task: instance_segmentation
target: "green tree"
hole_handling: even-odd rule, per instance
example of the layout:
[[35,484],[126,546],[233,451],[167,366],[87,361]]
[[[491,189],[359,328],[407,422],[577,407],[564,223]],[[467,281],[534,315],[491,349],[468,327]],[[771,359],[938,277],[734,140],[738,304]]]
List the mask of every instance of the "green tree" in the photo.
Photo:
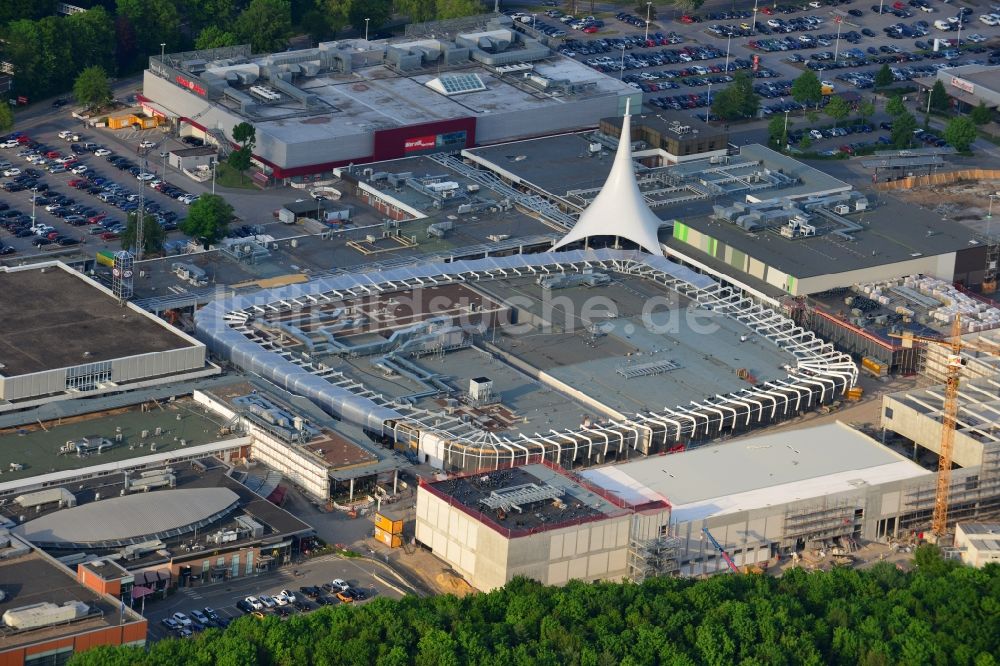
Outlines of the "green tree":
[[5,25],[11,22],[23,19],[32,20],[37,20],[52,13],[53,9],[53,4],[51,0],[7,0],[0,3],[0,25]]
[[[483,12],[483,8],[480,0],[436,0],[435,7],[436,18],[440,20],[456,18],[478,14]],[[645,11],[643,11],[643,16],[645,15]]]
[[760,98],[753,90],[752,81],[747,73],[738,71],[731,84],[717,93],[713,98],[711,107],[714,114],[724,120],[734,120],[755,117],[760,104]]
[[801,104],[817,106],[822,99],[822,88],[821,83],[815,73],[810,70],[805,70],[800,76],[795,79],[792,85],[791,92],[793,99]]
[[934,86],[929,90],[930,100],[930,108],[937,111],[943,112],[948,110],[950,104],[950,100],[945,89],[943,84],[940,80],[936,80]]
[[883,64],[881,68],[877,72],[874,78],[874,87],[876,90],[887,87],[893,84],[895,80],[893,73],[887,64]]
[[862,122],[864,122],[875,114],[876,111],[875,106],[871,101],[863,101],[859,103],[857,110],[858,116]]
[[256,131],[254,126],[247,122],[241,122],[233,127],[232,132],[233,139],[240,144],[242,149],[247,150],[252,150],[256,144]]
[[431,20],[435,18],[437,14],[437,9],[436,0],[397,0],[396,4],[396,8],[399,13],[409,18],[411,22],[417,23]]
[[977,125],[984,125],[988,123],[992,120],[992,113],[982,100],[977,107],[973,108],[969,115],[970,119]]
[[239,43],[235,34],[224,30],[216,25],[208,25],[199,33],[195,43],[195,48],[200,50],[218,48],[237,45]]
[[74,55],[73,63],[74,71],[79,71],[91,66],[98,66],[110,74],[115,72],[115,55],[116,45],[113,19],[102,6],[93,6],[88,11],[72,14],[64,18]]
[[808,151],[812,146],[813,140],[810,134],[807,132],[802,135],[802,136],[799,142],[799,148],[804,151]]
[[782,150],[788,144],[787,130],[792,127],[785,116],[775,116],[769,121],[768,130],[770,142]]
[[824,109],[826,115],[833,119],[836,126],[850,114],[850,107],[842,97],[836,95],[831,97],[829,102]]
[[39,48],[41,37],[38,22],[26,19],[20,19],[8,24],[3,32],[5,42],[3,46],[4,59],[12,64],[17,75],[14,79],[14,92],[31,98],[48,94],[51,89],[50,82],[52,75],[53,63],[45,59]]
[[[365,18],[369,19],[369,31],[373,32],[388,22],[392,14],[392,0],[355,0],[351,3],[348,13],[349,24],[363,34],[365,27]],[[459,5],[463,4],[465,0],[438,0],[438,17],[441,18],[441,2]]]
[[964,116],[961,116],[950,119],[944,131],[944,139],[957,150],[961,152],[967,152],[977,137],[977,130],[975,124],[970,118]]
[[237,3],[233,0],[187,0],[183,6],[187,9],[186,14],[190,18],[192,26],[202,31],[209,26],[228,26],[237,13]]
[[[151,214],[143,216],[143,250],[144,256],[154,255],[162,253],[166,234],[163,228]],[[121,245],[123,249],[133,249],[136,245],[138,222],[138,215],[133,212],[128,214],[125,230],[121,233]]]
[[895,95],[890,98],[886,105],[886,112],[895,118],[907,113],[905,105],[900,95]]
[[322,11],[326,17],[326,19],[331,31],[335,34],[350,24],[351,11],[354,4],[354,0],[321,0],[322,4]]
[[99,66],[92,66],[82,71],[77,78],[73,87],[74,95],[79,102],[84,104],[90,109],[96,109],[104,106],[114,99],[106,72]]
[[894,148],[901,149],[910,147],[913,141],[914,136],[914,132],[917,128],[917,122],[913,115],[905,111],[900,115],[896,116],[893,120],[891,134],[892,144]]
[[239,16],[234,25],[234,31],[241,42],[249,42],[255,52],[271,52],[284,50],[291,32],[291,9],[289,0],[251,0],[249,6]]
[[252,161],[252,154],[249,148],[242,148],[237,150],[233,150],[229,155],[227,159],[228,165],[241,174],[241,183],[243,180],[243,175],[245,171],[251,167]]
[[144,67],[149,56],[158,55],[161,51],[161,43],[167,45],[162,48],[168,52],[181,45],[181,17],[176,4],[173,0],[117,0],[117,14],[134,36],[134,49],[126,66],[133,68]]
[[12,110],[6,101],[0,100],[0,132],[8,132],[14,127],[14,118]]
[[194,238],[202,240],[206,247],[223,237],[233,216],[233,209],[222,196],[211,194],[203,194],[190,205],[187,216],[179,227],[186,234]]

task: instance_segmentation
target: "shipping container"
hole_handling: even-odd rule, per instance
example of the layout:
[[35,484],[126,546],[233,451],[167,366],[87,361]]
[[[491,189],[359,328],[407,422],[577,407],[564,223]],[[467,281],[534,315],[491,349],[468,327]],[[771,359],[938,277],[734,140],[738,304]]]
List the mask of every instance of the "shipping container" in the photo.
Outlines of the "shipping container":
[[403,520],[395,520],[381,513],[376,513],[375,518],[375,524],[377,529],[380,529],[390,534],[397,535],[401,534],[403,530]]
[[107,126],[111,129],[120,129],[137,126],[142,129],[149,129],[157,127],[160,121],[159,117],[152,117],[130,114],[125,116],[111,117],[108,118]]
[[376,526],[374,535],[376,540],[385,545],[391,548],[399,548],[402,544],[402,537],[397,534],[392,534]]

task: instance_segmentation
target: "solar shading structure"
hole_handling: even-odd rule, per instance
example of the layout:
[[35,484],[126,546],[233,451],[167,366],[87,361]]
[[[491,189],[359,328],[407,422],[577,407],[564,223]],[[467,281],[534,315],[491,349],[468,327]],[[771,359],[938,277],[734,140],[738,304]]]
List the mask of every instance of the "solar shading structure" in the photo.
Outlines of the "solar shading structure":
[[487,89],[485,84],[478,74],[474,73],[462,73],[460,74],[444,74],[427,82],[427,85],[433,89],[446,95],[454,95],[472,92],[483,91]]

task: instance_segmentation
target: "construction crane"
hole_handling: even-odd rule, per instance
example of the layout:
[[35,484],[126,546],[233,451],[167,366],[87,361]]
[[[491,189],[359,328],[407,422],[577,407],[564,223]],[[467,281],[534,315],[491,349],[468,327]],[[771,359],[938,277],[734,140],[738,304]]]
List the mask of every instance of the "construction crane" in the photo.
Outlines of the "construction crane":
[[903,348],[912,348],[915,341],[938,345],[947,348],[946,377],[942,418],[942,430],[940,443],[935,500],[931,531],[936,540],[946,536],[954,441],[958,410],[958,392],[961,373],[963,351],[978,351],[992,355],[1000,351],[1000,346],[985,340],[981,342],[968,342],[961,340],[961,315],[956,315],[948,338],[914,335],[911,331],[889,336],[901,339]]
[[702,531],[707,537],[715,548],[721,555],[733,573],[739,574],[740,572],[738,568],[720,543],[716,540],[707,527],[703,527]]

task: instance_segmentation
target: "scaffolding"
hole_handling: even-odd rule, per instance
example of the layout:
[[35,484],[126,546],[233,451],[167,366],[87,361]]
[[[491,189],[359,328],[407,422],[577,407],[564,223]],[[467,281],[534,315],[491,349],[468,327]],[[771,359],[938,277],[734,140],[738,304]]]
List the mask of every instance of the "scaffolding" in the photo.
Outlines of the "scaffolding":
[[679,570],[680,564],[679,556],[682,539],[676,536],[669,536],[645,540],[634,538],[630,539],[627,561],[627,575],[633,582],[640,583],[649,578],[674,574]]
[[858,529],[855,525],[856,507],[843,500],[833,505],[826,503],[787,513],[783,532],[786,546],[798,540],[804,545],[811,541],[826,541],[837,537],[852,536]]

